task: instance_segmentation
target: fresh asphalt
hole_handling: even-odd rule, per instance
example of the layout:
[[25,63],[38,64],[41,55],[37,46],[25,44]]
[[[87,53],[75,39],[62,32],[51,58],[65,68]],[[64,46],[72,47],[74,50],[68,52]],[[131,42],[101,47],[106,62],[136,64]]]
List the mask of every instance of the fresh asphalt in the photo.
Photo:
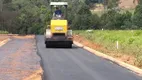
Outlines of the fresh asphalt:
[[116,64],[112,63],[112,62],[99,57],[83,49],[76,46],[72,46],[74,47],[72,49],[66,48],[45,48],[44,40],[44,36],[40,35],[38,35],[37,37],[36,35],[37,43],[38,53],[42,59],[41,62],[42,67],[44,71],[43,78],[43,80],[142,80],[142,77],[141,77],[134,73]]

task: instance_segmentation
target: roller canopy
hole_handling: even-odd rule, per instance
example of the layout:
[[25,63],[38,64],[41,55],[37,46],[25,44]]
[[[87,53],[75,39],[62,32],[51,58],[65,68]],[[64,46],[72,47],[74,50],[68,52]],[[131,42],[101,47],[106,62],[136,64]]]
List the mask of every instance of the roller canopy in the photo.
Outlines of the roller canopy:
[[69,4],[66,2],[51,2],[50,4],[51,6],[55,6],[62,5],[67,6]]

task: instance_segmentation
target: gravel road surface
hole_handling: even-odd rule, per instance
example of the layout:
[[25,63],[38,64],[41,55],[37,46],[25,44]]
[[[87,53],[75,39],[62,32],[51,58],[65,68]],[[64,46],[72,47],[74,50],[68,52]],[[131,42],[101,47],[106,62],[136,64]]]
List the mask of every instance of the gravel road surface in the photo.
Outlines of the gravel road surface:
[[29,38],[25,37],[17,37],[19,36],[11,38],[11,40],[6,44],[1,47],[0,48],[0,80],[22,80],[28,77],[33,74],[36,70],[40,69],[40,58],[37,54],[36,46],[34,37],[27,37]]

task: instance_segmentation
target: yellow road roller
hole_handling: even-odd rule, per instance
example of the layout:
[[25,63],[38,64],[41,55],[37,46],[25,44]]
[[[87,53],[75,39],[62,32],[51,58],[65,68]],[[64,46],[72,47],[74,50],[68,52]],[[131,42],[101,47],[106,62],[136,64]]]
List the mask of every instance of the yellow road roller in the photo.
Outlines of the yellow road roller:
[[[68,3],[66,2],[52,2],[50,3],[51,9],[51,10],[52,15],[53,13],[52,18],[50,22],[50,25],[48,25],[44,35],[45,35],[45,44],[46,48],[48,48],[52,46],[54,47],[59,46],[63,46],[68,48],[72,48],[73,40],[72,34],[72,30],[70,28],[68,24],[67,15],[67,11]],[[53,10],[52,12],[53,8],[56,8],[56,11],[53,12]],[[64,10],[64,13],[63,14],[61,10]],[[61,8],[63,9],[60,10],[60,8]]]

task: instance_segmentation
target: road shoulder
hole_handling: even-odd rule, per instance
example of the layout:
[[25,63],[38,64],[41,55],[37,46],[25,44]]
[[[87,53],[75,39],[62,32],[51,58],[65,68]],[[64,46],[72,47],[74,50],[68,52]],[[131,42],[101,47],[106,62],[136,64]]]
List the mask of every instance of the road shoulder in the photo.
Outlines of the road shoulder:
[[7,42],[11,40],[12,39],[8,38],[7,39],[0,41],[0,47],[7,43]]
[[74,41],[74,44],[92,53],[100,57],[104,58],[113,62],[117,64],[130,70],[136,73],[141,76],[142,76],[142,69],[136,67],[129,64],[123,62],[112,57],[100,52],[93,49],[78,42]]

